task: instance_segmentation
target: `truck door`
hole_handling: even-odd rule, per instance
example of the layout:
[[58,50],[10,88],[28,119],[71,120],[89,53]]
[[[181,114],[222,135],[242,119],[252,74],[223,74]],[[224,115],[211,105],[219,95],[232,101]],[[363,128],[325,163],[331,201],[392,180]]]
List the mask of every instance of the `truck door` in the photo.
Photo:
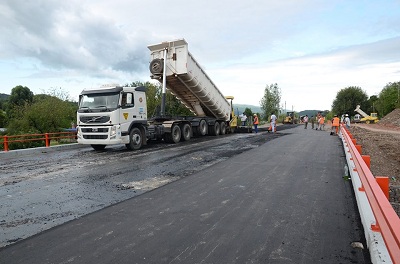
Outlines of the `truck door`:
[[120,116],[119,118],[121,126],[122,131],[128,131],[131,122],[137,119],[137,113],[134,101],[134,94],[130,92],[125,92],[121,94],[120,112]]

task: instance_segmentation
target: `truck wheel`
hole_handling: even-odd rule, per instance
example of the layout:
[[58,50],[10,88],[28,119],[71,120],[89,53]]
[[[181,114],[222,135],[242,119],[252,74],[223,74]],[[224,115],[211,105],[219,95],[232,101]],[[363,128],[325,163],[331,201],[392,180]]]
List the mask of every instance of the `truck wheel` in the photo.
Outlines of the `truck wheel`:
[[211,132],[210,134],[216,136],[218,136],[220,133],[220,124],[217,122],[216,121],[212,127],[211,125],[211,129],[210,133]]
[[180,141],[181,137],[181,130],[179,126],[178,125],[174,125],[172,128],[171,135],[173,143],[178,143]]
[[190,140],[191,136],[191,128],[189,124],[183,124],[181,131],[181,139],[182,141],[186,141]]
[[203,136],[205,136],[207,133],[207,124],[205,120],[203,119],[202,119],[199,124],[198,129],[197,127],[198,135]]
[[137,150],[141,148],[142,144],[142,135],[140,130],[138,129],[140,128],[134,128],[130,131],[129,138],[129,144],[126,144],[127,149],[132,150]]
[[91,145],[93,149],[97,151],[101,151],[105,149],[106,145],[101,145],[93,144]]
[[177,125],[173,125],[171,131],[171,133],[166,133],[165,136],[165,141],[168,143],[178,143],[180,141],[181,137],[181,130],[179,126]]
[[163,59],[155,59],[151,61],[150,66],[149,68],[151,73],[154,74],[159,74],[163,73]]
[[367,119],[366,124],[370,124],[370,121],[368,120]]
[[225,122],[221,122],[220,125],[220,133],[221,135],[225,135],[226,133],[226,123]]

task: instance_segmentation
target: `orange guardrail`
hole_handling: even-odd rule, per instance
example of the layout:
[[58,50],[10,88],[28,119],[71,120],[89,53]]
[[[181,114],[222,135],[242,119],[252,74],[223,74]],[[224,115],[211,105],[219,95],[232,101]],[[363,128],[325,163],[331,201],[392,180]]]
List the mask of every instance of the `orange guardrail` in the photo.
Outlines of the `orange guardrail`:
[[341,126],[341,131],[345,141],[347,144],[352,158],[355,165],[355,169],[359,176],[362,186],[359,190],[365,192],[376,221],[375,225],[371,225],[371,230],[381,233],[387,249],[394,264],[400,264],[400,219],[394,210],[389,201],[387,196],[381,188],[369,168],[369,157],[363,157],[361,154],[361,145],[356,145],[356,139],[354,139],[351,133],[343,126]]
[[4,150],[5,151],[9,151],[9,144],[14,143],[18,143],[37,141],[44,141],[46,147],[50,147],[50,141],[52,140],[67,139],[75,139],[76,137],[76,132],[53,132],[55,133],[34,134],[14,135],[10,136],[4,135],[6,136],[1,136],[2,142],[0,139],[0,144],[3,144]]

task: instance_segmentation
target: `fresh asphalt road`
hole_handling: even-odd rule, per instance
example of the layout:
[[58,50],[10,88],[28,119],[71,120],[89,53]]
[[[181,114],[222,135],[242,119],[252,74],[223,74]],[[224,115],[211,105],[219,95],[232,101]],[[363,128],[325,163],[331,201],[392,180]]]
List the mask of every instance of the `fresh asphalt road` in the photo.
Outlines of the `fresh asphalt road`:
[[325,131],[318,131],[298,127],[284,131],[291,134],[279,138],[162,187],[61,225],[0,250],[0,263],[230,263],[369,263],[368,252],[352,248],[350,243],[363,241],[363,233],[350,181],[343,180],[344,155],[341,140]]

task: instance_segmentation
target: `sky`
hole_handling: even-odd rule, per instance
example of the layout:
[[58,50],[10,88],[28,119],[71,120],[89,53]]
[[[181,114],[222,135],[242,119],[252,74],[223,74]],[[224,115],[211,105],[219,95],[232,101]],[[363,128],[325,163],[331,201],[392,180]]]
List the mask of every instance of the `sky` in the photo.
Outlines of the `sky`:
[[150,55],[147,45],[184,38],[188,43],[190,52],[223,94],[233,96],[235,104],[259,105],[267,85],[278,84],[281,91],[281,106],[297,111],[306,110],[330,110],[333,101],[340,90],[350,86],[360,86],[368,96],[378,95],[387,83],[400,81],[400,0],[330,0],[248,0],[244,1],[226,0],[204,0],[200,1],[180,0],[112,0],[70,0],[66,1],[48,0],[2,0],[0,4],[0,93],[10,94],[13,87],[20,85],[28,87],[34,94],[47,93],[58,88],[76,102],[82,89],[110,83],[126,84],[136,81],[151,81],[149,69]]

